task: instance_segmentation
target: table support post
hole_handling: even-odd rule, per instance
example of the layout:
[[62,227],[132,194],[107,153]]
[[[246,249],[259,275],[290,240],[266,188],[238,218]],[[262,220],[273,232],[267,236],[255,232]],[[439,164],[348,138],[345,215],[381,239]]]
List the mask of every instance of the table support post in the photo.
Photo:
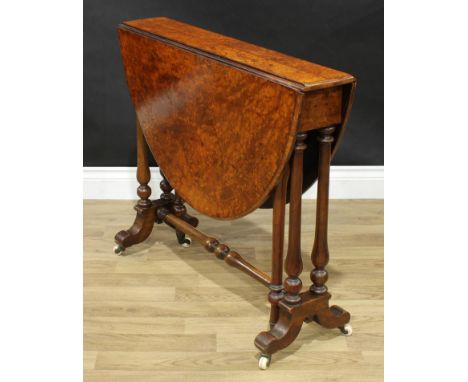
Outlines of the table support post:
[[338,306],[330,306],[329,301],[331,296],[327,291],[325,285],[327,273],[324,269],[328,260],[327,237],[327,229],[329,170],[331,147],[334,128],[326,128],[319,131],[319,173],[316,238],[313,252],[313,263],[316,268],[312,272],[314,285],[307,291],[300,294],[302,283],[299,277],[302,269],[300,238],[301,228],[302,167],[303,153],[306,147],[305,140],[306,134],[298,134],[292,163],[290,189],[290,206],[288,250],[285,266],[288,277],[284,283],[286,294],[284,298],[278,302],[279,316],[274,326],[268,331],[259,333],[255,340],[255,344],[266,357],[288,346],[298,335],[304,322],[314,321],[327,328],[339,328],[344,333],[350,334],[351,330],[348,324],[351,314]]
[[331,145],[334,140],[333,135],[335,127],[329,127],[319,130],[317,138],[319,144],[319,155],[316,216],[315,235],[314,244],[311,256],[312,262],[315,268],[311,272],[310,277],[313,283],[310,288],[311,292],[317,294],[323,294],[327,292],[327,288],[325,284],[328,278],[328,274],[325,268],[329,261],[328,238],[328,216],[329,194],[329,181],[331,154]]
[[137,145],[137,179],[139,183],[137,190],[139,199],[134,209],[138,212],[133,224],[129,229],[118,232],[115,237],[116,246],[114,248],[115,254],[120,254],[129,246],[142,242],[149,236],[153,229],[156,213],[152,202],[149,198],[151,195],[151,189],[148,183],[150,182],[151,176],[148,159],[148,147],[140,125],[138,119],[136,121]]
[[151,202],[149,199],[152,191],[149,185],[148,185],[151,179],[151,174],[149,166],[148,157],[148,148],[140,125],[137,118],[136,125],[137,123],[137,179],[140,185],[137,190],[137,193],[140,199],[137,205],[143,208],[147,208],[151,206]]
[[284,292],[282,283],[283,263],[284,236],[285,218],[286,193],[289,176],[289,165],[287,165],[277,186],[274,193],[273,206],[272,248],[272,277],[268,299],[271,304],[270,319],[270,328],[272,328],[277,321],[279,316],[279,310],[278,303],[284,298]]
[[174,194],[172,194],[173,188],[168,181],[164,174],[162,170],[160,168],[160,174],[162,178],[162,179],[160,183],[160,188],[162,192],[160,195],[160,199],[164,200],[170,203],[174,202]]
[[[161,169],[160,173],[163,179],[160,183],[160,187],[163,192],[160,196],[160,199],[168,202],[168,206],[175,215],[190,224],[194,227],[197,227],[199,223],[198,219],[188,214],[185,206],[184,201],[177,193],[177,191],[173,194],[173,188],[165,176]],[[191,239],[186,237],[185,233],[179,230],[175,229],[177,239],[180,245],[187,247],[191,244]],[[163,222],[156,216],[156,222],[159,224]]]
[[[175,215],[179,217],[186,222],[190,224],[194,227],[197,227],[199,223],[198,219],[188,214],[186,208],[184,204],[184,200],[175,191],[175,197],[173,207],[173,211]],[[191,243],[191,239],[182,231],[176,229],[176,236],[179,244],[185,247],[189,246]]]
[[303,153],[307,146],[304,142],[308,134],[303,133],[298,133],[296,139],[296,144],[292,159],[292,164],[290,188],[289,232],[288,237],[288,250],[285,265],[285,269],[288,276],[284,283],[285,293],[284,302],[291,306],[298,305],[301,301],[300,292],[302,287],[302,283],[299,276],[302,271],[303,267],[301,256],[301,220],[303,161]]

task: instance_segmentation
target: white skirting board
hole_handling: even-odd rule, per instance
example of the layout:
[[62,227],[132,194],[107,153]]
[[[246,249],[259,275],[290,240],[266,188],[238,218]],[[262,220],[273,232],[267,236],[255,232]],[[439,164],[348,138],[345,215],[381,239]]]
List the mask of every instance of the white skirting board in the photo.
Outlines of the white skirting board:
[[[330,198],[339,199],[384,199],[384,166],[331,166],[330,194]],[[84,187],[83,194],[83,199],[137,199],[136,190],[138,186],[136,179],[136,167],[83,167],[83,183]],[[153,191],[153,197],[157,197],[160,193],[159,184],[161,180],[158,167],[151,168],[152,177],[150,185]],[[304,199],[316,199],[316,184],[303,195]]]

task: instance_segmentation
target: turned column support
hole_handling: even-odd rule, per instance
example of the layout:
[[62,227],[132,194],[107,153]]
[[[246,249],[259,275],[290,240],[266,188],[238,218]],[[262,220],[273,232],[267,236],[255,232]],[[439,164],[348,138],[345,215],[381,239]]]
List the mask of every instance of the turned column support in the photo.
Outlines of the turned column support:
[[328,127],[320,130],[318,133],[317,139],[319,143],[319,154],[317,196],[316,219],[314,245],[311,255],[311,259],[314,266],[310,276],[312,283],[310,291],[315,294],[325,294],[327,290],[326,282],[328,278],[328,274],[325,268],[329,261],[328,238],[328,216],[329,194],[330,160],[331,162],[331,147],[334,140],[333,134],[336,127]]
[[[184,201],[175,191],[174,201],[172,205],[172,209],[175,215],[190,224],[194,227],[197,227],[199,222],[197,218],[193,217],[187,213],[187,210],[184,203]],[[176,236],[179,243],[180,244],[185,247],[189,246],[191,244],[191,240],[183,231],[176,229]]]
[[[174,189],[165,176],[160,168],[160,173],[162,177],[162,181],[160,183],[160,187],[163,192],[160,196],[160,199],[166,201],[174,214],[193,226],[193,227],[197,227],[199,223],[198,219],[188,214],[185,206],[184,201],[177,193],[178,192],[172,193]],[[179,230],[176,230],[176,236],[179,243],[180,244],[185,247],[189,246],[191,243],[191,239],[186,237],[185,233]],[[156,215],[156,222],[159,224],[163,222]]]
[[151,175],[150,170],[148,159],[148,148],[140,125],[137,118],[136,124],[137,138],[137,181],[139,182],[139,186],[137,189],[137,193],[140,199],[137,205],[142,208],[148,208],[152,205],[151,200],[149,200],[152,191],[149,185],[148,185],[151,179]]
[[137,148],[137,180],[139,184],[137,191],[139,199],[135,207],[137,215],[133,224],[128,230],[123,230],[117,233],[115,237],[116,246],[114,248],[115,254],[121,254],[126,248],[143,241],[149,236],[153,228],[156,215],[155,207],[150,199],[151,191],[149,184],[151,176],[148,159],[148,147],[140,125],[137,118],[136,122]]
[[303,153],[307,146],[304,141],[308,135],[304,133],[297,134],[295,148],[293,153],[291,170],[290,193],[289,227],[288,242],[288,250],[285,265],[285,269],[288,276],[284,283],[285,295],[284,302],[291,306],[298,305],[301,301],[300,292],[302,287],[302,283],[299,276],[302,271],[303,267],[301,256],[301,214],[303,165]]
[[172,194],[173,187],[170,184],[164,174],[162,170],[160,168],[160,174],[162,178],[161,182],[160,183],[160,190],[161,188],[162,192],[160,195],[160,199],[164,200],[168,202],[172,202],[174,199],[174,194]]
[[270,328],[277,322],[279,315],[279,310],[278,303],[284,298],[284,291],[282,283],[283,263],[284,234],[286,194],[289,176],[289,165],[286,166],[279,183],[275,189],[273,201],[273,216],[272,239],[272,279],[269,287],[270,291],[268,299],[271,304],[270,319]]
[[300,293],[302,283],[299,277],[302,270],[300,238],[301,226],[302,169],[303,153],[306,148],[305,142],[306,134],[298,134],[292,160],[292,165],[290,187],[290,206],[288,250],[285,266],[288,277],[283,284],[286,294],[277,304],[279,315],[269,331],[259,333],[255,340],[255,345],[262,352],[263,356],[268,358],[272,354],[288,346],[298,335],[304,322],[314,321],[327,328],[339,328],[344,334],[351,334],[350,314],[338,306],[329,306],[330,295],[325,285],[327,278],[325,267],[328,262],[327,232],[328,216],[329,169],[334,128],[321,129],[318,134],[319,148],[318,188],[317,205],[317,217],[314,247],[312,253],[312,261],[315,268],[311,274],[313,284],[309,291]]

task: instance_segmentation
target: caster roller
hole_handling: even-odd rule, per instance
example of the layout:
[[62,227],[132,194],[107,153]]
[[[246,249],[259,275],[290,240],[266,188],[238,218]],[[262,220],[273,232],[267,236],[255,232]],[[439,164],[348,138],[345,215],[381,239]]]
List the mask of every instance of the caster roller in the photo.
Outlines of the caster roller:
[[185,235],[185,233],[181,231],[176,230],[176,234],[178,242],[181,246],[186,248],[190,246],[192,242],[191,238]]
[[346,336],[351,336],[353,331],[352,328],[351,324],[347,323],[349,324],[346,324],[342,327],[339,328],[342,334],[344,334]]
[[271,360],[271,356],[264,354],[262,354],[259,359],[259,369],[261,370],[265,370],[269,367]]
[[191,247],[190,246],[192,242],[191,238],[187,236],[186,236],[182,244],[180,245],[185,248]]
[[113,249],[114,253],[118,255],[123,255],[123,254],[125,250],[125,248],[119,244],[116,244]]

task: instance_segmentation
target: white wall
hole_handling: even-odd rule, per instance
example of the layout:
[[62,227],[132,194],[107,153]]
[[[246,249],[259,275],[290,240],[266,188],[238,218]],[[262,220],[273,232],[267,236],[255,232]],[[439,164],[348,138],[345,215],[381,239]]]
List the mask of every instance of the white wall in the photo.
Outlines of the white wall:
[[[341,199],[383,199],[384,195],[384,166],[331,166],[330,198]],[[138,184],[136,180],[136,168],[132,167],[83,167],[83,180],[84,190],[83,194],[85,199],[137,199],[136,190]],[[152,179],[150,185],[153,190],[153,196],[159,194],[159,183],[161,179],[158,168],[152,168]],[[313,200],[316,196],[316,186],[305,193],[304,198]]]

